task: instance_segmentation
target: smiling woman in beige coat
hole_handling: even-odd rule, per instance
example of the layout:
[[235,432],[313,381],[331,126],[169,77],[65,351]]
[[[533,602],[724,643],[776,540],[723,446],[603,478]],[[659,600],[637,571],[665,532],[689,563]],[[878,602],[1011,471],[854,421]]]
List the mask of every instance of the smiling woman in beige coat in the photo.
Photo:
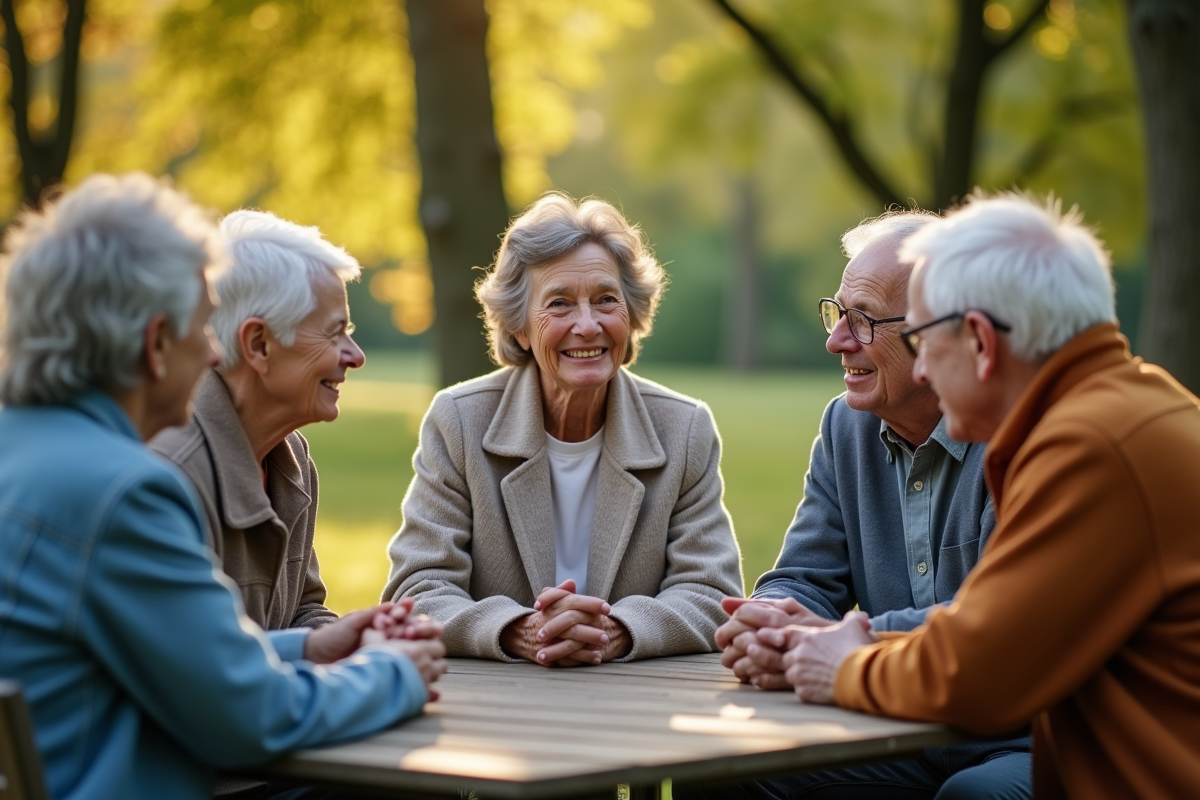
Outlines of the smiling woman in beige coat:
[[493,269],[477,286],[498,371],[439,392],[423,422],[412,481],[403,502],[404,524],[390,544],[392,568],[384,599],[415,598],[415,609],[443,622],[449,655],[573,666],[714,650],[713,633],[724,617],[721,598],[742,593],[739,553],[722,499],[719,438],[709,409],[703,404],[627,372],[650,329],[664,284],[664,274],[635,228],[611,205],[595,199],[578,204],[562,194],[549,194],[533,205],[508,228]]

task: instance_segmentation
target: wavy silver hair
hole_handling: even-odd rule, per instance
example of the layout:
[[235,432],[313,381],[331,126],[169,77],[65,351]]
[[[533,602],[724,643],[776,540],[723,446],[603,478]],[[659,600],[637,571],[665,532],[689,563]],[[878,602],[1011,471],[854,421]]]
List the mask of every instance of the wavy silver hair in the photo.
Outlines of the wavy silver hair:
[[213,315],[211,323],[223,350],[221,369],[230,369],[241,361],[238,332],[243,322],[250,317],[260,317],[286,348],[293,344],[298,325],[318,304],[311,284],[314,279],[327,272],[345,282],[360,277],[360,264],[343,249],[328,242],[316,227],[301,226],[264,211],[242,210],[231,213],[222,220],[219,228],[232,262],[215,285],[222,302]]
[[1098,323],[1116,321],[1115,299],[1109,255],[1096,235],[1084,225],[1077,207],[1063,214],[1060,201],[1050,198],[1041,205],[1023,194],[1005,193],[992,197],[974,195],[961,207],[907,239],[900,257],[923,270],[923,298],[933,318],[970,309],[982,310],[1013,327],[1008,337],[1014,356],[1031,364],[1049,355],[1084,330]]
[[123,176],[95,175],[38,211],[26,210],[9,231],[0,268],[5,274],[5,312],[3,343],[0,353],[0,402],[11,405],[60,404],[88,389],[131,389],[141,383],[137,366],[144,347],[144,332],[152,316],[165,313],[176,336],[185,336],[201,295],[201,270],[219,264],[221,256],[213,225],[206,213],[182,194],[142,173]]
[[476,283],[475,294],[482,306],[492,358],[499,365],[519,366],[528,362],[533,356],[516,341],[514,333],[523,330],[526,324],[531,283],[529,270],[548,264],[592,242],[604,248],[618,266],[630,322],[630,345],[623,362],[630,365],[637,359],[644,338],[650,335],[655,314],[666,284],[665,272],[654,257],[639,227],[630,224],[616,208],[601,199],[589,198],[578,203],[566,194],[554,192],[544,195],[512,222],[506,231],[494,265],[487,275]]

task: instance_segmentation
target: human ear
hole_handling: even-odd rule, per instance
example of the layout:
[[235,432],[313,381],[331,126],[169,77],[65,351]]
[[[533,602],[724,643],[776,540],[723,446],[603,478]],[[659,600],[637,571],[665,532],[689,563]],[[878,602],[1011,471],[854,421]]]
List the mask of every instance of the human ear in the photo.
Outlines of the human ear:
[[250,368],[261,374],[266,374],[269,370],[269,359],[272,349],[272,344],[269,340],[266,322],[259,317],[249,317],[239,326],[237,343],[242,358]]
[[971,348],[977,379],[981,384],[991,377],[997,367],[998,349],[1000,344],[998,335],[994,327],[986,317],[978,312],[970,311],[964,317],[964,324],[967,329],[967,339]]
[[169,351],[171,343],[168,320],[165,314],[157,314],[150,319],[144,331],[144,362],[148,375],[154,380],[164,380],[167,374],[166,356]]

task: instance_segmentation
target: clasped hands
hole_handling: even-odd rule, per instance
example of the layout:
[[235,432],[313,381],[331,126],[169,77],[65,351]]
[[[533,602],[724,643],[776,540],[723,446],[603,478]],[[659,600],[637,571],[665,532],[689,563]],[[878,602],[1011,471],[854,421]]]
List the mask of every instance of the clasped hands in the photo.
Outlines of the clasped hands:
[[512,657],[526,659],[545,666],[567,667],[592,665],[622,657],[632,649],[632,639],[624,625],[610,616],[611,606],[601,599],[576,593],[576,581],[568,579],[556,587],[542,589],[534,605],[535,611],[511,622],[501,632],[500,643],[503,650]]
[[313,630],[305,639],[304,658],[315,663],[331,663],[350,656],[361,647],[375,645],[409,658],[421,674],[431,701],[437,700],[439,695],[431,686],[446,671],[445,648],[440,639],[443,632],[442,625],[425,615],[412,615],[413,602],[412,598],[402,598],[395,602],[387,602],[348,614],[334,622]]
[[732,617],[716,631],[716,641],[722,652],[721,663],[732,671],[742,681],[767,690],[793,689],[801,701],[809,703],[833,703],[837,671],[848,654],[859,647],[879,640],[871,630],[868,616],[858,611],[849,612],[839,623],[820,617],[791,598],[781,600],[731,598],[722,601],[722,607]]

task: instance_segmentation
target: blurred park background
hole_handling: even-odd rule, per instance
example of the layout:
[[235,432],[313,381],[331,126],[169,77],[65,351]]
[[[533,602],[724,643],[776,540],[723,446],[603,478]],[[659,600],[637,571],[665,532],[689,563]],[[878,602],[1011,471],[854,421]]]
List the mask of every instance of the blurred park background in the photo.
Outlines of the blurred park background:
[[[1185,312],[1197,299],[1188,281],[1197,266],[1155,237],[1181,226],[1155,223],[1154,212],[1195,213],[1195,205],[1146,204],[1155,175],[1194,175],[1197,143],[1178,92],[1200,96],[1194,31],[1179,45],[1164,0],[254,0],[3,0],[7,124],[0,129],[0,216],[7,218],[60,180],[70,185],[92,171],[142,170],[167,176],[218,213],[255,206],[320,229],[364,263],[364,279],[350,288],[351,307],[369,363],[347,383],[338,422],[306,429],[322,480],[318,548],[333,607],[342,611],[374,601],[387,573],[384,545],[397,526],[420,419],[436,387],[489,370],[470,286],[490,260],[508,218],[549,188],[605,198],[643,226],[672,283],[636,371],[711,404],[723,437],[727,500],[743,550],[747,586],[771,564],[797,503],[820,411],[842,387],[836,359],[826,354],[815,301],[836,291],[841,270],[840,234],[893,204],[945,209],[976,187],[1025,189],[1077,205],[1113,250],[1120,320],[1134,347],[1166,363],[1192,339]],[[1143,307],[1173,326],[1156,330]]]

